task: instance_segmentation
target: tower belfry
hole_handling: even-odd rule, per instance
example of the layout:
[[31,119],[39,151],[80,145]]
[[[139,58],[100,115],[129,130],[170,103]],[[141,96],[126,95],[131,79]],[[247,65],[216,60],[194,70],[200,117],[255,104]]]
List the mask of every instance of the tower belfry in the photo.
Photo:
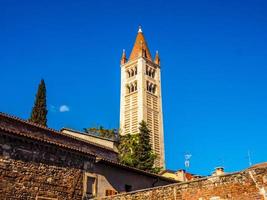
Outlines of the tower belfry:
[[153,150],[157,155],[157,158],[155,162],[155,166],[165,168],[164,149],[163,119],[162,114],[161,80],[160,67],[160,58],[157,50],[154,60],[153,60],[151,55],[143,33],[141,27],[139,27],[135,42],[128,61],[124,49],[121,60],[121,88],[120,123],[121,135],[132,134],[137,134],[139,131],[139,123],[143,120],[146,122],[151,132],[150,138]]

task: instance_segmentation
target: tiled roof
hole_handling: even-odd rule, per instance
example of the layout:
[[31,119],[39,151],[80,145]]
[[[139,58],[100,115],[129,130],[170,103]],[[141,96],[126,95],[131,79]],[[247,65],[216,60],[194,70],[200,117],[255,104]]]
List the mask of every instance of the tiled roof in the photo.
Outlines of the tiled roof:
[[176,171],[168,169],[166,169],[160,172],[162,173],[159,174],[170,173],[176,174],[175,173]]
[[111,138],[103,137],[96,134],[98,133],[93,134],[93,130],[92,132],[84,132],[72,129],[73,128],[67,128],[63,127],[60,131],[62,133],[64,133],[64,130],[69,131],[83,135],[85,135],[97,138],[104,140],[106,140],[112,142],[119,142],[116,140]]
[[141,53],[142,55],[142,49],[145,52],[146,56],[147,59],[151,61],[152,61],[152,58],[147,44],[143,33],[141,32],[143,31],[138,31],[138,32],[133,48],[129,58],[129,61],[134,59],[140,56]]
[[[80,152],[81,153],[86,154],[97,157],[100,163],[101,162],[121,168],[157,178],[171,182],[178,182],[171,179],[166,178],[156,174],[151,173],[131,167],[118,163],[116,159],[113,160],[111,156],[105,156],[104,153],[111,152],[110,150],[104,147],[100,146],[96,146],[96,145],[69,135],[67,135],[53,129],[21,119],[17,117],[13,116],[0,112],[0,130],[6,133],[23,137],[38,141],[43,142],[54,145],[64,148]],[[110,155],[114,154],[113,150]]]
[[105,159],[101,159],[100,163],[101,162],[111,164],[118,167],[129,170],[134,171],[138,173],[139,173],[151,176],[156,178],[160,178],[160,179],[164,180],[174,183],[180,182],[173,179],[162,176],[160,174],[156,174],[145,171],[132,167],[121,164],[120,163]]
[[103,158],[108,158],[113,160],[117,160],[117,153],[112,149],[95,144],[82,139],[77,139],[76,137],[65,134],[50,128],[45,127],[41,125],[37,124],[3,113],[0,112],[0,129],[11,134],[19,135],[25,137],[36,140],[56,145],[62,147],[78,151],[84,153]]

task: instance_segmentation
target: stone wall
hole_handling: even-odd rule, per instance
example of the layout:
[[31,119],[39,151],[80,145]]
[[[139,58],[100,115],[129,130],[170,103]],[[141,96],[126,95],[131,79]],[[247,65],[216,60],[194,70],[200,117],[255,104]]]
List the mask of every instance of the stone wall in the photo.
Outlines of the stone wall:
[[[138,190],[155,186],[166,185],[174,182],[174,181],[152,174],[122,165],[114,161],[113,157],[115,154],[110,150],[82,142],[73,138],[68,138],[60,133],[49,130],[49,129],[30,124],[21,120],[17,123],[16,119],[8,117],[2,118],[0,112],[0,200],[12,199],[56,200],[63,200],[67,199],[74,200],[88,199],[92,196],[98,197],[108,195],[112,192],[112,194],[125,192],[126,186],[130,186],[132,190]],[[106,159],[110,154],[111,160]],[[94,178],[94,182],[89,182]]]
[[49,166],[45,164],[30,163],[26,163],[21,161],[12,160],[8,159],[0,158],[0,168],[1,172],[0,177],[1,181],[0,186],[0,199],[36,199],[36,197],[50,198],[59,199],[82,199],[82,178],[83,173],[79,170],[72,168],[68,169],[56,166]]
[[46,145],[39,143],[34,143],[29,140],[22,140],[0,134],[0,199],[39,199],[43,199],[40,197],[60,199],[82,199],[83,191],[83,169],[92,167],[95,157],[86,157],[73,152],[69,152],[51,145]]
[[103,200],[144,200],[142,199],[151,200],[227,200],[263,200],[267,199],[267,164],[265,163],[240,172],[219,176],[213,176],[200,179],[199,180],[182,183],[174,184],[167,186],[158,187],[145,190],[136,191],[131,193],[116,195],[116,196],[101,198]]

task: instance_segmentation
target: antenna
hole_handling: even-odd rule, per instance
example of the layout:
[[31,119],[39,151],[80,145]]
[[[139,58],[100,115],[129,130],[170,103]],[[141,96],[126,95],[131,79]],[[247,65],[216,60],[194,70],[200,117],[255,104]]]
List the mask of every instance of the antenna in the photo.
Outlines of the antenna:
[[248,159],[248,163],[250,167],[252,165],[251,158],[250,150],[248,150],[248,155],[247,153]]
[[187,153],[185,155],[185,163],[184,163],[186,168],[188,169],[190,166],[190,158],[193,156],[191,154]]

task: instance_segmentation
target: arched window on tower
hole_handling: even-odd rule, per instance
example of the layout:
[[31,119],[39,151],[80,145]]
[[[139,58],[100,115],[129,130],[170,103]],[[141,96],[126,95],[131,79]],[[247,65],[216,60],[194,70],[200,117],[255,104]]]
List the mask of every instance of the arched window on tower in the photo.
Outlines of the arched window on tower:
[[151,83],[149,88],[149,92],[153,93],[153,84]]
[[152,78],[155,78],[156,69],[155,71],[155,68],[152,72]]
[[154,68],[147,66],[146,65],[146,70],[145,74],[150,77],[153,78],[155,77],[156,70]]
[[137,82],[135,82],[134,86],[134,90],[137,91]]
[[130,87],[131,87],[131,92],[134,92],[134,85],[132,83]]
[[135,82],[132,82],[126,85],[126,93],[129,94],[138,90],[137,83],[137,81],[133,81]]
[[126,91],[128,95],[131,91],[130,85],[127,84],[126,87]]
[[135,72],[132,68],[131,70],[131,76],[134,76],[135,74]]
[[127,77],[127,78],[131,77],[131,74],[129,70],[126,71]]
[[127,78],[133,77],[133,76],[137,75],[137,66],[135,66],[131,68],[126,71],[127,75]]
[[153,94],[157,93],[156,92],[156,84],[150,83],[152,82],[147,81],[146,83],[147,91]]
[[152,93],[155,94],[156,94],[156,85],[154,83]]

